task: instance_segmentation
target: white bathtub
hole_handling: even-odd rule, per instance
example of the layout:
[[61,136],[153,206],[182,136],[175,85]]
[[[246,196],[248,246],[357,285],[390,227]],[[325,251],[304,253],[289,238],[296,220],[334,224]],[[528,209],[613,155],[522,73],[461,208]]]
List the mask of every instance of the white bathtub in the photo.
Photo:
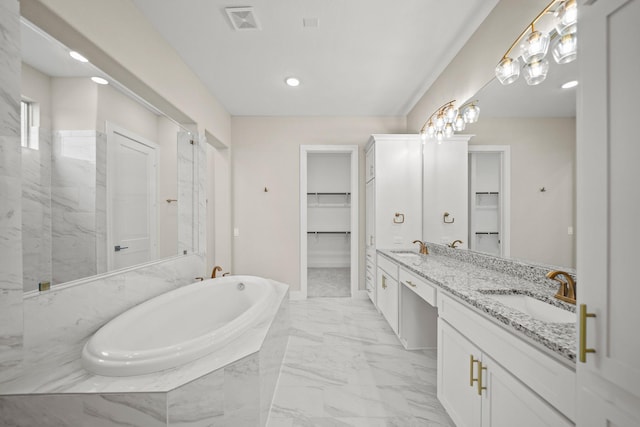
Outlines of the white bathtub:
[[82,350],[82,366],[92,373],[107,376],[129,376],[147,374],[179,366],[209,354],[237,337],[254,324],[275,296],[275,289],[269,280],[251,276],[231,276],[223,278],[210,279],[192,284],[161,295],[132,308],[108,322],[89,339]]

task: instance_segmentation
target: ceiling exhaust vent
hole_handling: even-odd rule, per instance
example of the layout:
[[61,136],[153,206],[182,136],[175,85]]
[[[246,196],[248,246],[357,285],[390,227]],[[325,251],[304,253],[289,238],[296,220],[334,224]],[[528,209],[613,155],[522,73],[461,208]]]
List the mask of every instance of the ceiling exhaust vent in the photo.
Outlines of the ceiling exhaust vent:
[[251,30],[261,30],[260,24],[254,12],[253,7],[227,7],[225,10],[234,29],[238,31]]

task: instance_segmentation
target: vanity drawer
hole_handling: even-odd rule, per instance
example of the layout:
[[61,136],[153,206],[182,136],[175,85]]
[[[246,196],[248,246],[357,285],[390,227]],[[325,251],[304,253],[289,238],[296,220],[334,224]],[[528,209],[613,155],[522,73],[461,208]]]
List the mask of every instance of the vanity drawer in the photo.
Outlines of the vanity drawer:
[[436,288],[425,279],[418,276],[400,267],[399,277],[400,283],[414,292],[433,307],[437,307],[437,300],[436,298],[437,292]]
[[377,267],[383,270],[393,278],[396,279],[398,278],[398,265],[383,256],[379,255],[377,257]]

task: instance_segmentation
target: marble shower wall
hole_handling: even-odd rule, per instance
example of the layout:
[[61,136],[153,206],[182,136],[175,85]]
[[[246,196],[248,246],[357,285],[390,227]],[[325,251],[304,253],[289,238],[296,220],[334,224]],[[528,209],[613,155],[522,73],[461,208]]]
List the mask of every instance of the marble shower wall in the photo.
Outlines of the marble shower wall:
[[59,130],[54,132],[52,158],[51,198],[52,212],[52,255],[53,284],[58,284],[98,274],[97,245],[97,205],[106,205],[106,199],[97,204],[97,161],[98,143],[97,132],[93,130],[83,131],[71,131]]
[[19,2],[15,0],[1,0],[0,5],[0,191],[0,259],[2,261],[2,270],[0,276],[0,379],[6,379],[14,372],[11,368],[20,364],[22,353],[23,319],[22,300],[23,296],[22,283],[22,211],[20,123],[20,90],[21,74],[19,18]]
[[195,161],[197,158],[196,144],[197,140],[194,136],[186,132],[178,132],[177,154],[178,216],[178,253],[183,253],[184,250],[190,253],[195,250],[195,226],[194,222],[196,219],[194,216],[196,199],[194,196],[194,182],[197,171],[197,165]]
[[51,253],[52,249],[51,226],[51,143],[52,135],[50,129],[40,128],[38,132],[38,149],[22,148],[22,230],[23,252],[23,290],[28,291],[38,289],[38,282],[51,281],[52,273]]

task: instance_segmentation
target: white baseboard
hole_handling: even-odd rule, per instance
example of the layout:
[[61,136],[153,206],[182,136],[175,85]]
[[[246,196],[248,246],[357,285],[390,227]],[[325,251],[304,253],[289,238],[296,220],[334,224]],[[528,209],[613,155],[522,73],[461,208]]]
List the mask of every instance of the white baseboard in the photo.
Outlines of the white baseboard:
[[290,300],[304,300],[306,299],[306,295],[304,295],[302,291],[290,291]]
[[368,299],[368,294],[366,290],[357,290],[355,294],[351,296],[353,297],[351,298],[358,299]]

